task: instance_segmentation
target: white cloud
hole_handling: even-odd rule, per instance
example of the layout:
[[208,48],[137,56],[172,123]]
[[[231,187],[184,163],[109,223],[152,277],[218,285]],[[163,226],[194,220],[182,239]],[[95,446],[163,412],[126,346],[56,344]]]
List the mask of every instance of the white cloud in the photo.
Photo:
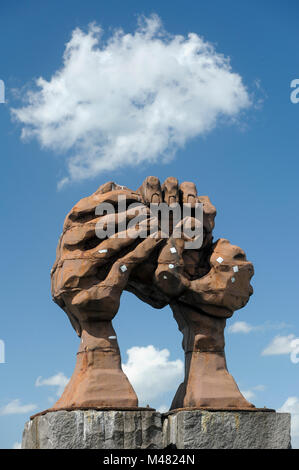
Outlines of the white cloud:
[[266,387],[266,386],[261,384],[259,385],[258,385],[254,387],[253,386],[253,390],[259,391],[261,392],[265,391]]
[[254,397],[255,399],[256,394],[251,390],[241,390],[242,395],[249,401],[251,401]]
[[299,398],[294,396],[287,398],[287,399],[280,409],[276,411],[281,412],[291,413],[291,425],[292,447],[295,448],[299,448]]
[[0,415],[21,414],[25,414],[29,413],[33,411],[37,408],[37,404],[32,404],[22,405],[19,399],[15,399],[10,402],[6,405],[0,409]]
[[231,333],[244,333],[246,334],[251,332],[251,331],[255,328],[246,322],[242,321],[237,321],[228,327],[228,332]]
[[256,392],[262,392],[266,389],[265,385],[260,384],[255,386],[250,389],[241,391],[242,395],[249,401],[254,400],[252,399],[256,398]]
[[48,378],[43,379],[41,376],[37,378],[36,383],[35,381],[35,386],[39,387],[40,386],[52,386],[57,387],[57,396],[59,396],[63,393],[64,389],[67,384],[69,380],[62,372],[60,372]]
[[279,323],[272,323],[268,322],[261,325],[257,325],[255,326],[243,321],[236,321],[236,322],[230,325],[227,329],[229,333],[242,333],[247,334],[253,331],[279,330],[291,327],[292,325],[287,324],[283,322]]
[[157,408],[157,411],[161,413],[164,413],[168,411],[169,410],[169,406],[163,405],[161,405],[161,406]]
[[281,336],[279,335],[275,337],[274,338],[267,347],[263,350],[261,354],[264,356],[269,355],[278,355],[289,354],[292,352],[293,348],[292,344],[293,344],[294,339],[296,339],[294,334],[292,334],[285,336]]
[[144,405],[149,404],[156,398],[166,392],[173,391],[177,388],[183,377],[184,366],[182,361],[179,359],[172,361],[169,360],[170,353],[167,349],[159,350],[152,345],[144,347],[133,347],[127,350],[128,358],[127,363],[122,365],[123,369],[133,386],[138,396],[140,404]]
[[121,30],[116,31],[105,41],[102,29],[95,24],[90,25],[86,33],[78,28],[73,31],[72,36],[65,49],[62,67],[54,73],[49,81],[39,78],[36,82],[37,89],[25,95],[25,106],[12,110],[13,116],[23,125],[22,138],[37,138],[42,146],[67,155],[68,176],[64,176],[59,185],[63,186],[70,180],[79,180],[92,177],[106,170],[110,171],[127,165],[134,166],[148,162],[165,162],[172,158],[178,148],[182,148],[188,140],[211,130],[224,117],[231,119],[251,104],[247,91],[242,82],[241,76],[233,72],[228,59],[214,50],[213,46],[195,33],[189,33],[187,37],[165,33],[158,15],[140,19],[135,33],[125,33]]
[[12,449],[21,449],[21,442],[15,442],[13,445]]

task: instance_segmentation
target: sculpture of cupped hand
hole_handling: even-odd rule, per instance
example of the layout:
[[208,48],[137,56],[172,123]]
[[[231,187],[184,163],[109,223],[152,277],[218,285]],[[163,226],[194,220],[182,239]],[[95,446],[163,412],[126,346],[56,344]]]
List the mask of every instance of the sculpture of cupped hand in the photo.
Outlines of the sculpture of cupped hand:
[[[52,409],[79,408],[134,408],[138,406],[137,396],[122,369],[119,349],[112,321],[119,308],[121,295],[124,289],[130,291],[155,308],[161,308],[169,304],[183,334],[183,346],[185,353],[185,381],[180,385],[172,404],[172,408],[189,407],[226,408],[230,407],[245,408],[252,406],[240,393],[231,375],[227,372],[224,351],[224,330],[226,318],[231,316],[235,310],[244,306],[252,292],[250,281],[254,269],[246,259],[244,252],[222,238],[213,244],[212,233],[216,211],[207,196],[198,197],[194,183],[183,183],[179,186],[176,178],[168,178],[162,186],[156,177],[148,177],[136,192],[110,182],[101,186],[94,194],[81,200],[67,215],[57,249],[57,257],[51,273],[53,299],[67,314],[81,340],[74,373],[62,396]],[[149,233],[151,218],[150,204],[158,204],[163,202],[169,205],[194,205],[197,201],[203,204],[203,242],[199,249],[186,249],[186,242],[191,240],[183,234],[177,239],[172,232],[166,239],[159,224],[150,236],[136,237],[136,228],[127,224],[136,216],[136,207],[140,206],[146,215],[139,225],[139,233]],[[98,238],[96,229],[99,222],[105,227],[112,223],[117,228],[113,236]],[[116,208],[116,213],[97,216],[96,208],[104,204],[109,204]],[[119,197],[125,198],[125,205],[121,212],[117,212]],[[192,214],[188,217],[191,225],[196,222]]]

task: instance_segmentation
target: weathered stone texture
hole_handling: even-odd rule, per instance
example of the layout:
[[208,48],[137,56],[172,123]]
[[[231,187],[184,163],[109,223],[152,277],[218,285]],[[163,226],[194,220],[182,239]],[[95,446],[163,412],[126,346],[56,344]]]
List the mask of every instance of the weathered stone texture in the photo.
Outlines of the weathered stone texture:
[[285,449],[290,448],[290,414],[286,413],[265,412],[225,411],[182,411],[164,416],[154,411],[118,411],[77,410],[73,411],[64,411],[50,412],[44,415],[38,416],[26,423],[23,435],[22,449],[159,449],[172,445],[179,449]]
[[242,411],[218,412],[201,411],[182,411],[168,415],[168,419],[164,421],[163,430],[164,447],[173,444],[179,449],[285,449],[289,448],[291,444],[290,431],[290,414],[286,413],[266,412],[261,411],[249,412]]
[[160,413],[152,411],[100,411],[99,410],[86,410],[64,411],[50,412],[44,415],[38,416],[26,423],[23,435],[22,448],[31,449],[80,449],[84,448],[95,449],[156,449],[161,448],[162,442],[162,423]]

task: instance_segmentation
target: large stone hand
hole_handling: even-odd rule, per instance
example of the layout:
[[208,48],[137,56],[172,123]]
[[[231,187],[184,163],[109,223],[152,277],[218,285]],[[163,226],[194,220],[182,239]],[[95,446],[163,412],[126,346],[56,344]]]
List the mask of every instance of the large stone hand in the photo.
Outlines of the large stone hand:
[[[131,203],[138,203],[141,199],[138,194],[108,182],[91,196],[80,201],[67,216],[57,250],[57,258],[51,273],[53,298],[65,311],[81,339],[75,371],[60,400],[54,405],[54,409],[89,407],[136,407],[138,403],[137,397],[122,369],[119,348],[111,321],[118,310],[122,291],[126,288],[132,270],[150,256],[162,241],[158,238],[135,239],[129,229],[110,238],[100,239],[96,236],[96,227],[99,221],[105,225],[116,222],[116,227],[124,219],[125,225],[135,216],[135,211],[126,208]],[[116,206],[119,196],[126,196],[125,210],[121,213],[96,216],[96,208],[101,204],[111,204]]]
[[234,311],[244,306],[253,292],[250,283],[253,272],[253,265],[246,260],[245,254],[239,247],[231,245],[228,240],[222,239],[213,244],[211,234],[214,224],[215,211],[208,198],[200,198],[196,199],[204,203],[204,237],[202,247],[198,250],[186,250],[184,236],[180,239],[170,237],[165,246],[161,248],[158,260],[158,264],[155,274],[155,282],[169,298],[169,302],[180,330],[183,334],[183,346],[185,353],[185,378],[178,390],[173,401],[171,408],[191,407],[200,408],[238,408],[249,409],[253,407],[241,394],[233,378],[227,371],[224,349],[224,331],[226,319],[232,315]]

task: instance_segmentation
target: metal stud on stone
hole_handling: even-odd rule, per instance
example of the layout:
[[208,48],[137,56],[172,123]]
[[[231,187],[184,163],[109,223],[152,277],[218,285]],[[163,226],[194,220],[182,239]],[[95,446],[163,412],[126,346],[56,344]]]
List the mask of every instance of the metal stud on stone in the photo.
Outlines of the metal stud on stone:
[[165,275],[163,275],[163,279],[165,279],[166,281],[167,277],[166,275]]
[[235,273],[239,271],[239,270],[238,266],[234,266],[233,269],[233,270]]
[[236,282],[235,281],[235,277],[232,277],[231,280],[232,283]]
[[177,251],[175,247],[171,247],[170,250],[171,253],[176,253]]
[[108,339],[116,339],[116,336],[109,336]]
[[106,249],[101,249],[97,251],[100,253],[106,253],[109,251]]
[[173,264],[169,264],[169,268],[172,269],[175,267]]
[[216,261],[220,264],[224,261],[222,257],[218,257]]
[[126,265],[122,265],[121,267],[120,265],[120,269],[123,273],[127,271],[127,269]]

